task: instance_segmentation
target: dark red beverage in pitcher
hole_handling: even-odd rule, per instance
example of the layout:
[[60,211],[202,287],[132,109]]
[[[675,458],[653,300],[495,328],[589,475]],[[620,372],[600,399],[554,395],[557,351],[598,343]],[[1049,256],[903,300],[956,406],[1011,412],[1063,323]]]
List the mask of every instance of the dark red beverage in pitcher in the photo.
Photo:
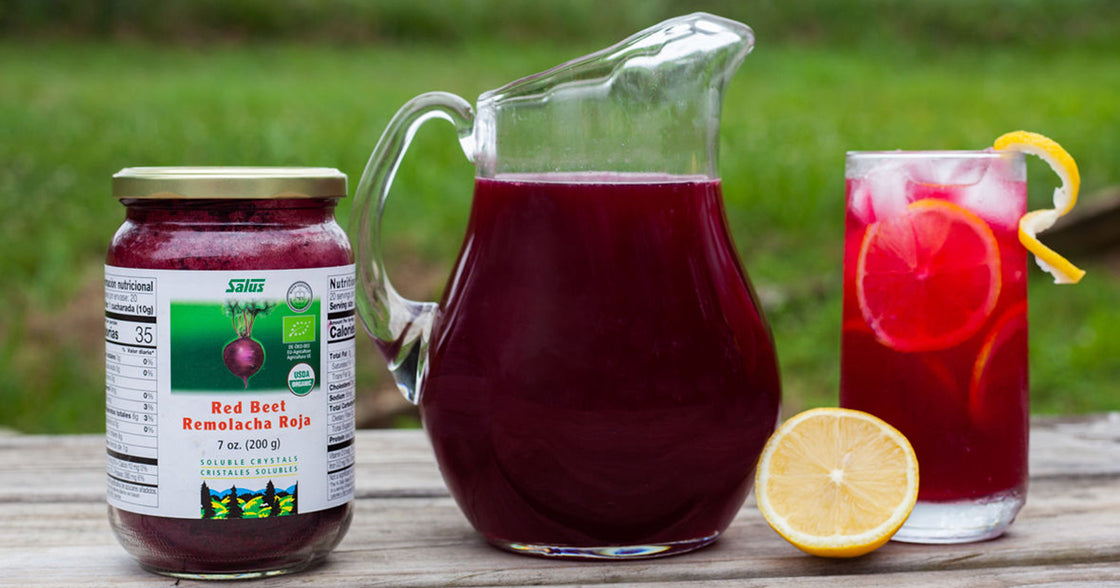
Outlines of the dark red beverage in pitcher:
[[[476,107],[456,95],[434,91],[414,97],[397,112],[375,148],[356,191],[352,220],[361,290],[356,310],[407,400],[418,403],[444,479],[470,522],[490,543],[513,552],[564,558],[643,558],[685,552],[712,543],[729,524],[749,492],[757,459],[777,423],[780,390],[773,340],[727,230],[717,165],[719,118],[724,85],[753,45],[753,33],[745,24],[697,12],[660,23],[613,46],[480,95]],[[394,173],[419,125],[434,118],[451,122],[467,159],[475,166],[475,193],[463,247],[440,304],[400,297],[388,279],[381,242],[383,215]]]
[[421,401],[422,415],[447,483],[467,517],[488,540],[506,548],[552,555],[565,547],[599,547],[624,546],[638,555],[698,547],[714,540],[735,515],[751,487],[755,462],[778,417],[779,382],[771,335],[728,236],[718,180],[650,176],[569,174],[476,180],[473,206],[462,252],[434,322]]

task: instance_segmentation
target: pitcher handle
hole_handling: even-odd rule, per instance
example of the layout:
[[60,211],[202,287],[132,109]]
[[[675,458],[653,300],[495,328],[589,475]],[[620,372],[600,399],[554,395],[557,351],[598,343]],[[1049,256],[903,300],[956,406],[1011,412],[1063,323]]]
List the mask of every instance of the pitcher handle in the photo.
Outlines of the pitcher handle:
[[474,161],[472,144],[474,116],[470,103],[456,95],[444,92],[432,92],[419,95],[408,102],[393,117],[371,155],[355,192],[350,231],[357,257],[357,274],[360,290],[356,299],[358,315],[364,327],[388,362],[389,368],[401,393],[413,404],[418,403],[423,379],[432,322],[438,307],[437,303],[412,301],[401,296],[393,287],[386,273],[381,240],[381,224],[389,189],[404,154],[421,125],[431,119],[445,119],[455,126],[461,146],[468,159]]

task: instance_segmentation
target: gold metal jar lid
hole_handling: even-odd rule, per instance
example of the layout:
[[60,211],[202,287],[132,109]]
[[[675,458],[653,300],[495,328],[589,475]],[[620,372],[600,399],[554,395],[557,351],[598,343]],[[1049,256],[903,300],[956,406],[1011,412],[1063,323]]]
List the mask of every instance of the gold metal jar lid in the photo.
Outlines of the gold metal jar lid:
[[347,176],[335,168],[309,167],[217,167],[135,167],[123,169],[113,176],[112,190],[114,198],[123,199],[282,199],[305,198],[341,198],[347,195]]

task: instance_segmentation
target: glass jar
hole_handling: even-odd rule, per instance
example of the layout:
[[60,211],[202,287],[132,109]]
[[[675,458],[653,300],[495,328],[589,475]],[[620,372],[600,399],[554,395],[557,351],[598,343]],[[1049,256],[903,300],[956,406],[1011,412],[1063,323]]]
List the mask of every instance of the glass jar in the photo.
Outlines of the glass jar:
[[113,195],[126,206],[126,218],[109,245],[105,266],[107,475],[110,523],[121,543],[146,569],[167,575],[192,578],[246,578],[294,572],[320,561],[340,542],[352,519],[354,410],[354,264],[348,238],[334,217],[335,205],[346,193],[346,175],[328,168],[168,168],[126,168],[113,177]]

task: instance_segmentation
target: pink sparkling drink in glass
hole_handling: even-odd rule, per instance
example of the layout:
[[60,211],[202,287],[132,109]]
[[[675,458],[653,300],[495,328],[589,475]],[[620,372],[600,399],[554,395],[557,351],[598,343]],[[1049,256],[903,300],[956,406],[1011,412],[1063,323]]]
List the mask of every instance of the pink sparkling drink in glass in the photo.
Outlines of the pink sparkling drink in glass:
[[920,462],[919,502],[895,540],[926,543],[969,542],[1002,535],[1024,503],[1027,484],[1028,409],[1026,252],[1017,239],[1017,224],[1026,207],[1026,177],[1022,153],[989,151],[853,152],[847,155],[846,177],[847,191],[840,405],[873,413],[897,427],[912,442]]

